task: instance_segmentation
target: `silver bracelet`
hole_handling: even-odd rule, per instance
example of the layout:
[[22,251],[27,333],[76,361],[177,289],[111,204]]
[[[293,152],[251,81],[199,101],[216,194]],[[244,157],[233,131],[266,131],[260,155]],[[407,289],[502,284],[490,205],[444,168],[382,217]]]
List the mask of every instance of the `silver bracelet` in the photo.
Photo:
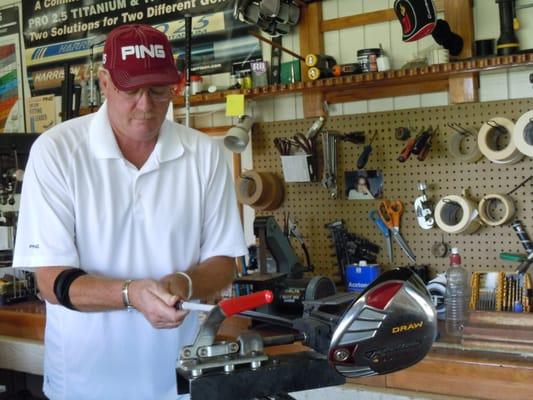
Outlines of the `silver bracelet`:
[[121,294],[122,292],[122,300],[125,307],[128,311],[133,309],[135,308],[131,303],[129,299],[129,285],[131,284],[132,280],[125,280],[123,284]]
[[177,275],[183,276],[187,279],[188,283],[188,290],[187,297],[183,300],[189,300],[192,298],[193,292],[193,285],[192,280],[190,276],[184,272],[178,271],[180,272],[176,272]]

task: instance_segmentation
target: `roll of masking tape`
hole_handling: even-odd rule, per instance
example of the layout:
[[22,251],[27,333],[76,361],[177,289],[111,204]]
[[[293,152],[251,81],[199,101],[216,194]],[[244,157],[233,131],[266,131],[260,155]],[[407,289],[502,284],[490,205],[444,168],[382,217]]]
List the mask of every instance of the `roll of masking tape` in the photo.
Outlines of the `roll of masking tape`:
[[513,140],[516,146],[521,153],[529,157],[533,158],[533,110],[531,110],[522,115],[518,120],[515,126],[513,137]]
[[470,163],[474,163],[481,159],[483,155],[479,149],[477,143],[473,143],[468,149],[465,149],[464,143],[468,136],[457,132],[451,136],[448,145],[448,150],[451,155],[455,158],[463,162]]
[[[513,164],[521,160],[523,156],[518,149],[513,138],[515,126],[513,122],[506,118],[496,117],[493,118],[482,126],[478,134],[478,145],[482,154],[491,161],[500,164]],[[504,147],[500,149],[498,144],[500,137],[505,134],[508,135],[510,140],[508,142]]]
[[[481,220],[486,224],[490,226],[499,226],[508,222],[513,218],[516,211],[515,205],[513,200],[508,194],[490,194],[483,197],[478,206],[478,210]],[[494,208],[498,209],[498,215],[495,214]],[[503,210],[499,210],[501,206]]]
[[284,189],[282,181],[275,174],[268,172],[258,172],[253,170],[249,170],[242,173],[236,180],[236,191],[238,200],[240,203],[248,205],[257,210],[271,211],[277,209],[283,200]]
[[445,232],[455,234],[471,234],[475,232],[481,227],[481,223],[476,205],[473,201],[457,195],[450,195],[440,199],[435,208],[435,219],[438,226]]

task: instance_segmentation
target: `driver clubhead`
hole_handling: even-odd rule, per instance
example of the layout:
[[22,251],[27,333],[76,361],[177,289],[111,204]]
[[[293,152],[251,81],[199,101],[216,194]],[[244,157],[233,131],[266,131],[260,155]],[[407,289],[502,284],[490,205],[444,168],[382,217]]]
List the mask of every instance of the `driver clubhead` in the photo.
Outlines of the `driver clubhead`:
[[409,268],[400,268],[385,272],[372,283],[351,305],[345,312],[334,331],[329,348],[328,357],[331,364],[339,373],[347,377],[357,377],[389,373],[407,368],[423,359],[430,349],[436,337],[437,331],[437,315],[429,294],[421,279]]

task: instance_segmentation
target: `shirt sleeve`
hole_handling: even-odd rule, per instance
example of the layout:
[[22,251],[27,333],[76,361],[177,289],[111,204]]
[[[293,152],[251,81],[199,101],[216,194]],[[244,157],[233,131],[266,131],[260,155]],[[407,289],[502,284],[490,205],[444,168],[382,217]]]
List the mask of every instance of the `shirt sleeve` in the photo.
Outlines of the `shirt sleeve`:
[[218,256],[238,257],[248,253],[244,237],[243,229],[238,211],[237,202],[233,182],[222,151],[216,143],[211,146],[211,164],[204,205],[204,218],[201,241],[201,262],[211,257]]
[[53,140],[44,133],[32,146],[23,181],[13,263],[13,267],[28,268],[54,266],[79,267],[79,258],[75,242],[75,222],[74,209],[66,175],[66,161],[60,156],[61,152]]

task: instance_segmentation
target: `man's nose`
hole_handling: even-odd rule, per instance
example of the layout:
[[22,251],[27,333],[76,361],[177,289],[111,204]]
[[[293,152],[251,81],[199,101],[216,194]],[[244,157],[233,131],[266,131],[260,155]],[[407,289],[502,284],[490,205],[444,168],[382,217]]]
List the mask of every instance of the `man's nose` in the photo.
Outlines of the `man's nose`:
[[137,101],[137,107],[140,109],[144,110],[151,109],[153,106],[153,101],[149,93],[149,89],[146,89],[141,92],[140,96]]

